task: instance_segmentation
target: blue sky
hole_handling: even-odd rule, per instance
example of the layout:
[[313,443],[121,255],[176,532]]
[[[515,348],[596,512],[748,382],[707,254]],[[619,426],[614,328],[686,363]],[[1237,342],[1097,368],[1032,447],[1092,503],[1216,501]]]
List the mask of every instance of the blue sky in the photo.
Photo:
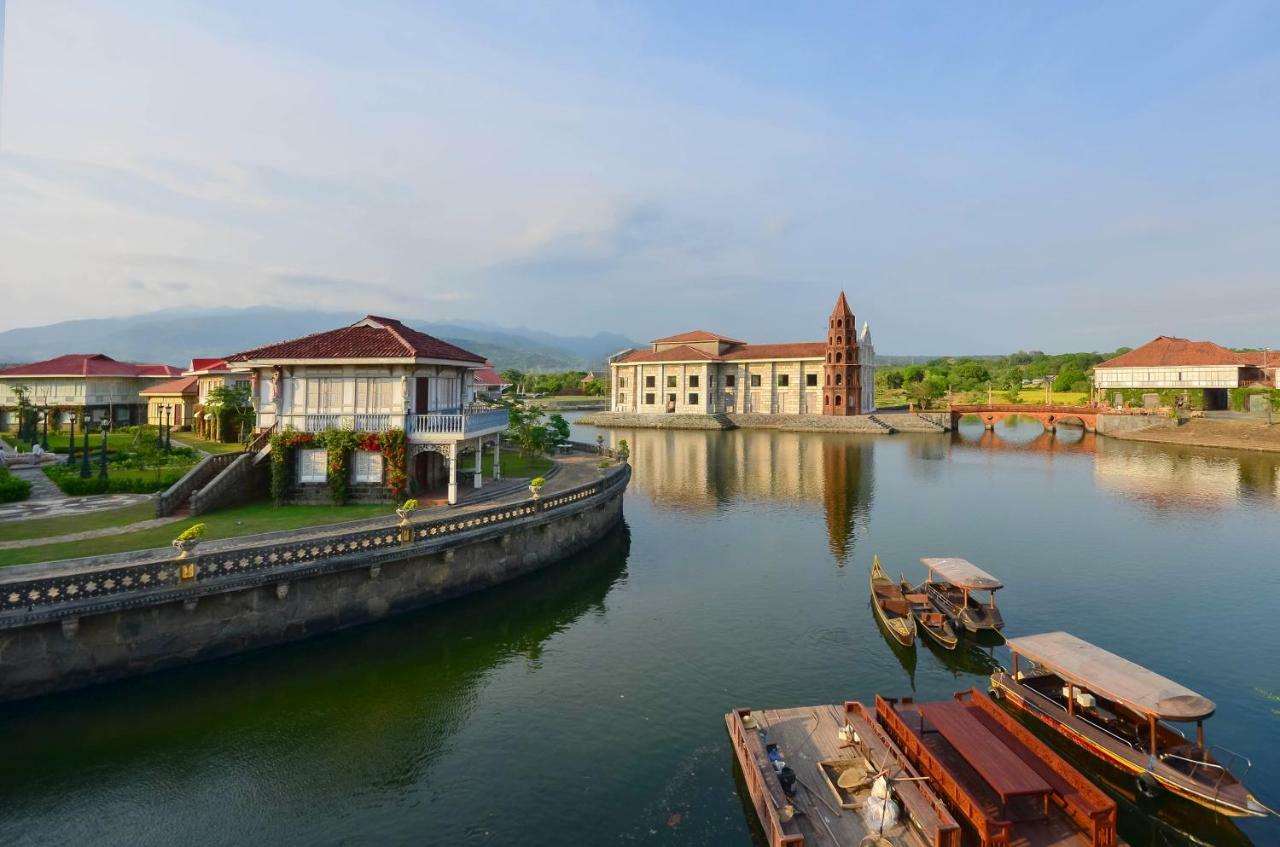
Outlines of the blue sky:
[[841,287],[885,353],[1108,349],[1171,333],[1241,345],[1280,345],[1280,4],[965,4],[453,3],[90,3],[8,0],[0,103],[0,328],[182,305],[291,304],[535,326],[566,334],[611,329],[641,340],[699,326],[758,341],[815,339]]

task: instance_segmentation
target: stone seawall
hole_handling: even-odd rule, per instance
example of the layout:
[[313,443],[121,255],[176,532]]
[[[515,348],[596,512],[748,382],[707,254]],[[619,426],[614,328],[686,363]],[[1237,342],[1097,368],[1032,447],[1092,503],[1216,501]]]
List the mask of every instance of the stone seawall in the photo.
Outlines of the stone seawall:
[[1111,415],[1099,414],[1096,420],[1096,433],[1104,435],[1118,436],[1143,430],[1158,429],[1171,429],[1179,426],[1179,421],[1171,417],[1155,415]]
[[[396,528],[311,540],[268,554],[271,563],[258,565],[266,550],[245,552],[243,572],[157,587],[141,592],[114,594],[92,603],[56,603],[0,615],[0,700],[11,700],[98,683],[223,656],[377,620],[391,614],[423,607],[498,584],[544,567],[592,544],[619,522],[630,469],[624,465],[596,484],[564,492],[543,511],[539,504],[519,504],[414,526],[411,542],[403,543]],[[356,550],[348,555],[327,555],[326,545]],[[196,560],[201,568],[218,569],[218,560]],[[317,555],[291,565],[310,549]]]
[[719,430],[743,428],[775,429],[800,432],[842,432],[876,434],[890,434],[894,428],[872,415],[842,417],[817,415],[738,413],[711,415],[671,414],[641,414],[602,412],[579,418],[576,423],[590,426],[628,428]]

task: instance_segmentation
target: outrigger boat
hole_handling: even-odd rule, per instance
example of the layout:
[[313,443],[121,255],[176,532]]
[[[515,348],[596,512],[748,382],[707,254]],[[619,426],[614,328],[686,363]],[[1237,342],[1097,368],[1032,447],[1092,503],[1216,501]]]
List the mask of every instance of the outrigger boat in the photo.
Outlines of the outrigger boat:
[[[1160,675],[1063,631],[1011,639],[1007,644],[1013,656],[1012,672],[998,671],[991,676],[992,695],[1041,722],[1080,747],[1137,778],[1138,790],[1152,797],[1162,789],[1228,816],[1265,816],[1271,811],[1247,791],[1241,780],[1251,764],[1246,757],[1220,747],[1206,748],[1202,721],[1215,714],[1214,702]],[[1193,722],[1197,725],[1194,741],[1165,722]],[[1231,769],[1244,766],[1238,777]]]
[[958,635],[947,616],[937,610],[927,594],[913,587],[904,579],[900,584],[906,600],[910,603],[912,615],[916,623],[916,629],[930,639],[938,646],[945,650],[951,651],[955,649],[958,642]]
[[[962,558],[925,558],[921,560],[928,570],[928,576],[921,588],[921,593],[926,593],[935,606],[952,621],[957,630],[961,628],[976,633],[984,631],[998,632],[1005,625],[995,602],[995,592],[1004,586],[998,579]],[[972,595],[976,592],[988,594],[988,603],[983,603]]]
[[915,619],[912,614],[912,605],[907,599],[901,585],[886,577],[876,555],[870,574],[870,585],[872,604],[878,619],[892,638],[904,647],[914,645],[916,633]]
[[1125,843],[1118,840],[1115,803],[1022,725],[1001,710],[981,691],[974,689],[957,693],[954,700],[918,704],[910,698],[892,699],[876,697],[876,717],[886,733],[956,816],[968,823],[972,836],[965,843],[986,847],[1116,847]]

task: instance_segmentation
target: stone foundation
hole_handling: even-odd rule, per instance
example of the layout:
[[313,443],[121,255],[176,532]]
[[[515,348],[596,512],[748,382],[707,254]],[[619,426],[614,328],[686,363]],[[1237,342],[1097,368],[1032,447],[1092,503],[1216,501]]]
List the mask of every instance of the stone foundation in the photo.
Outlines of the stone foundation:
[[673,429],[721,430],[737,428],[759,428],[791,431],[844,432],[874,434],[890,434],[892,427],[877,420],[875,415],[843,416],[744,413],[740,414],[695,415],[687,414],[640,414],[609,412],[602,412],[580,418],[578,424],[603,427]]

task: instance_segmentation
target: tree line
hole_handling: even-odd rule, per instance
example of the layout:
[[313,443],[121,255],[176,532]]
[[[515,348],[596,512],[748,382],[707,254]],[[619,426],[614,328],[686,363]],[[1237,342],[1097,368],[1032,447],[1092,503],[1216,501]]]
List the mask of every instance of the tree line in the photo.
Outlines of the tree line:
[[512,367],[500,372],[501,379],[511,383],[515,392],[521,394],[562,394],[600,396],[608,395],[608,378],[598,373],[594,380],[585,384],[581,382],[587,375],[588,371],[526,372]]
[[1099,363],[1128,351],[1127,346],[1110,353],[1079,352],[1049,355],[1041,351],[1021,351],[1007,356],[983,358],[963,357],[936,358],[925,363],[893,367],[878,367],[876,374],[877,389],[883,393],[902,391],[910,401],[923,406],[948,394],[983,391],[989,387],[1006,392],[1013,399],[1023,390],[1024,381],[1053,377],[1054,391],[1088,391],[1093,367]]

